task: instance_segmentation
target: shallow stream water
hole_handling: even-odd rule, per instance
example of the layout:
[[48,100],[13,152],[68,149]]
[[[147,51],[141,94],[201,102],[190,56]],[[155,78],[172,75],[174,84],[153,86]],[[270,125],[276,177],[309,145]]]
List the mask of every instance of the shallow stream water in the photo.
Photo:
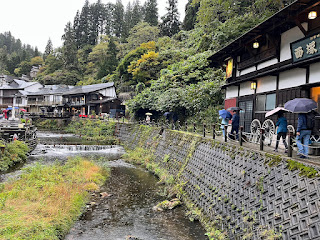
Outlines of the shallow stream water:
[[[111,174],[109,178],[101,188],[100,193],[96,193],[92,194],[91,203],[87,205],[87,210],[74,225],[70,232],[65,238],[67,240],[125,240],[131,236],[141,240],[203,240],[207,239],[204,230],[198,222],[190,222],[185,215],[186,208],[180,207],[169,211],[157,212],[152,209],[156,204],[166,199],[158,194],[160,193],[162,186],[157,185],[157,179],[155,176],[143,169],[127,163],[120,159],[125,150],[120,146],[94,145],[85,141],[84,143],[78,136],[67,134],[61,134],[45,132],[38,133],[39,143],[28,159],[26,165],[34,164],[35,162],[50,163],[57,161],[64,161],[69,157],[78,155],[106,161],[111,170]],[[15,168],[15,170],[2,175],[0,180],[4,181],[9,177],[13,177],[18,176],[21,170]]]

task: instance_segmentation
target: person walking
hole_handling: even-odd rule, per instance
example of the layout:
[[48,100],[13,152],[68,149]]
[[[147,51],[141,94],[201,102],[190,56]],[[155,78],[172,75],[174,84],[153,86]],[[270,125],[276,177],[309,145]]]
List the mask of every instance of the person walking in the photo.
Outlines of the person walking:
[[309,142],[312,130],[312,123],[308,123],[308,117],[306,113],[299,113],[298,116],[298,121],[296,137],[296,141],[298,149],[298,151],[297,155],[301,156],[299,157],[302,158],[306,158],[308,157],[309,147]]
[[[235,140],[236,139],[238,139],[239,123],[240,118],[239,115],[239,111],[237,110],[232,111],[234,112],[233,116],[232,117],[232,124],[231,135],[235,135]],[[235,134],[234,133],[235,131]]]
[[288,150],[288,146],[286,141],[287,129],[287,119],[283,116],[283,112],[280,111],[278,114],[278,120],[276,124],[277,128],[277,138],[276,145],[274,151],[277,152],[278,152],[278,147],[280,139],[282,138],[284,146],[285,146],[285,152],[286,154]]
[[223,118],[220,116],[219,118],[223,120],[221,120],[221,124],[220,128],[222,129],[223,137],[224,138],[225,138],[225,134],[226,134],[225,130],[225,126],[228,126],[229,120],[228,118]]

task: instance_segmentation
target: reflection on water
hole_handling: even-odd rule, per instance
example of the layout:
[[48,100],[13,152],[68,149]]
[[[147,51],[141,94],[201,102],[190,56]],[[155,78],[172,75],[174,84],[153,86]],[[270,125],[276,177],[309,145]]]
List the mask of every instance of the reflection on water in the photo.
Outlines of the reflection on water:
[[[86,143],[79,144],[80,137],[70,134],[52,134],[47,132],[43,133],[38,134],[39,140],[39,144],[29,157],[26,165],[34,164],[35,162],[39,162],[49,164],[55,161],[65,161],[68,157],[79,155],[96,159],[104,159],[108,164],[111,169],[111,175],[100,191],[107,193],[107,197],[101,197],[99,193],[94,194],[92,201],[96,203],[89,207],[72,229],[65,239],[70,240],[96,240],[100,239],[111,240],[125,240],[127,235],[131,235],[143,240],[201,240],[207,239],[202,228],[199,223],[190,222],[184,215],[184,208],[180,207],[170,211],[160,212],[154,212],[152,209],[156,204],[164,200],[157,193],[161,187],[157,185],[157,178],[153,175],[142,169],[138,168],[119,159],[125,150],[120,146],[95,145],[91,142],[90,144]],[[21,171],[17,169],[13,172],[1,175],[0,180],[4,181],[10,177],[18,177]]]

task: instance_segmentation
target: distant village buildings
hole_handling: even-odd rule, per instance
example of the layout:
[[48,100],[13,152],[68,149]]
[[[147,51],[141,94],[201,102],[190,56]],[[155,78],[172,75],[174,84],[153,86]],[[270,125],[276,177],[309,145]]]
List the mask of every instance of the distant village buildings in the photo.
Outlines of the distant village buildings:
[[82,86],[50,85],[43,85],[39,83],[26,80],[18,79],[14,77],[5,75],[0,75],[0,108],[5,109],[9,107],[17,107],[26,109],[28,112],[32,113],[43,112],[62,113],[67,112],[73,115],[87,115],[104,113],[109,114],[113,117],[124,115],[124,107],[121,103],[121,100],[117,98],[115,86],[113,82]]

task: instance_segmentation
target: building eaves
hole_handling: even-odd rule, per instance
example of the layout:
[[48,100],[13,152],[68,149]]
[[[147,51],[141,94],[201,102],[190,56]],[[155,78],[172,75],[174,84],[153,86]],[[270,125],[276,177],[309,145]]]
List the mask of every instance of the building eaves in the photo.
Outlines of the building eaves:
[[318,5],[320,2],[319,0],[297,0],[292,3],[264,21],[248,31],[241,36],[234,40],[228,43],[223,47],[208,58],[213,62],[220,62],[236,53],[246,45],[250,42],[254,41],[257,37],[266,33],[273,30],[278,29],[284,31],[289,29],[296,25],[294,18],[303,12],[308,10],[312,6]]

